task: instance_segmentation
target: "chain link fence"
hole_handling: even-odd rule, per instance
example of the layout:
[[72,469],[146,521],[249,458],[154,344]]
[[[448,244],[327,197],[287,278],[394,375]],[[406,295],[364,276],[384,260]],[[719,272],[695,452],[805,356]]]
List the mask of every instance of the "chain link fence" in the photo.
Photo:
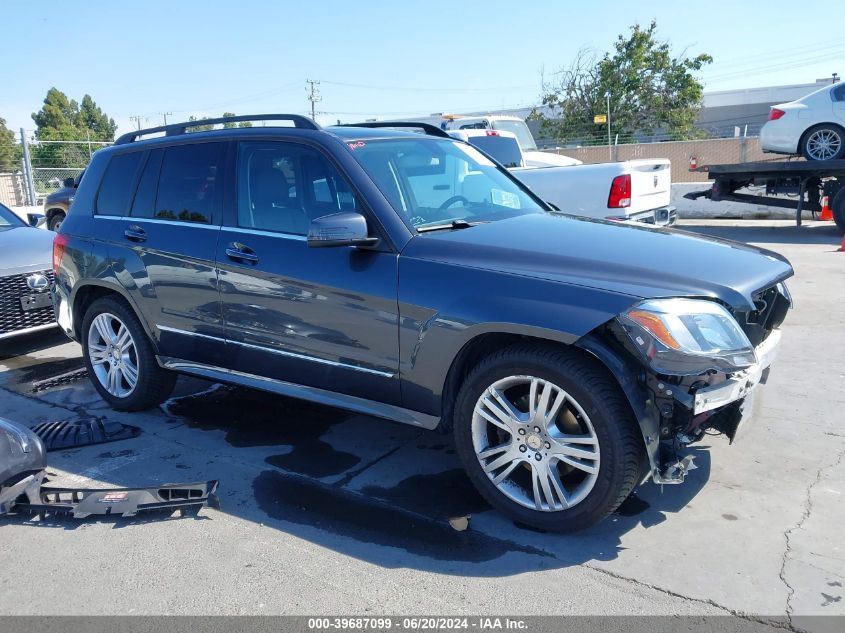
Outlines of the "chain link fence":
[[65,180],[69,178],[75,179],[82,173],[96,150],[111,145],[113,141],[99,141],[91,139],[66,141],[62,140],[38,140],[32,131],[21,130],[15,142],[11,143],[4,141],[0,148],[0,155],[3,159],[0,169],[0,203],[10,206],[31,206],[40,205],[46,196],[62,188]]
[[[571,147],[544,147],[545,151],[566,155],[588,163],[656,158],[668,158],[672,163],[672,182],[707,182],[707,174],[691,171],[689,167],[717,164],[731,164],[758,161],[779,161],[791,159],[762,153],[757,136],[745,136],[744,128],[741,135],[725,138],[712,138],[682,141],[672,140],[658,135],[638,140],[614,138],[609,146],[606,139],[592,138],[590,144]],[[28,164],[20,143],[16,145],[18,154],[24,154],[19,170],[0,174],[0,202],[9,206],[21,206],[27,204],[40,204],[45,196],[61,188],[65,179],[79,177],[96,149],[112,144],[104,141],[37,141],[30,133],[27,139],[30,159]],[[29,195],[29,179],[31,179],[33,196]]]

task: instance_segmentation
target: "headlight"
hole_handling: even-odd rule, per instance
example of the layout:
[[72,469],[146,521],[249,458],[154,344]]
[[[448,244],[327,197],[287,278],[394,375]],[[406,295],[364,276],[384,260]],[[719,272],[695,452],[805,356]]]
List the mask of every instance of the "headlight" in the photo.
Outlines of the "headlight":
[[618,318],[634,345],[643,355],[646,361],[656,373],[672,375],[695,375],[711,370],[733,373],[757,363],[755,351],[747,337],[729,311],[715,301],[677,298],[645,301],[622,313]]

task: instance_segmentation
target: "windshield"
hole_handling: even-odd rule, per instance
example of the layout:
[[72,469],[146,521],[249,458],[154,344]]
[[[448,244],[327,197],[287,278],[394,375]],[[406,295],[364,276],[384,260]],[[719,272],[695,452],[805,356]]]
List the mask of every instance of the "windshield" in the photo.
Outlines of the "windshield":
[[25,223],[17,215],[4,205],[0,204],[0,230],[2,230],[10,227],[25,226]]
[[537,151],[537,147],[529,128],[525,122],[521,120],[493,120],[492,125],[493,129],[501,130],[510,132],[516,135],[519,144],[523,151]]
[[356,158],[370,175],[397,211],[402,212],[410,224],[417,228],[450,223],[454,221],[485,222],[531,213],[545,212],[542,207],[478,150],[468,144],[422,136],[418,139],[408,138],[368,141],[355,141],[348,144]]

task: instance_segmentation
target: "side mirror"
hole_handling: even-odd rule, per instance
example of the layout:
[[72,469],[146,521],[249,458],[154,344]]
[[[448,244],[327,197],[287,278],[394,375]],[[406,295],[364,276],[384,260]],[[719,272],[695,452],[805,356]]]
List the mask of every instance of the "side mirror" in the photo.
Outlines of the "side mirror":
[[353,212],[343,212],[320,217],[313,220],[310,225],[307,237],[308,247],[367,246],[374,246],[379,243],[379,238],[369,236],[367,222],[363,215]]
[[46,220],[46,215],[39,213],[27,213],[27,221],[30,226],[34,227],[38,227],[44,224]]
[[63,180],[62,183],[65,188],[75,188],[76,186],[75,179],[72,177],[68,177]]

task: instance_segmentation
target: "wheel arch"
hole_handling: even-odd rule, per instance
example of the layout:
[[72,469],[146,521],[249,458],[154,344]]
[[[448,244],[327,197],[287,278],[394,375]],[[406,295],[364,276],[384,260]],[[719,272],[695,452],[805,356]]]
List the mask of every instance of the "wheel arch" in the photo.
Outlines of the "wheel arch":
[[484,358],[495,352],[518,343],[533,342],[579,351],[602,366],[618,385],[628,402],[641,430],[644,445],[653,471],[658,465],[659,429],[659,416],[640,380],[643,369],[623,352],[616,349],[601,332],[601,326],[571,343],[540,336],[528,335],[504,331],[491,331],[476,335],[464,344],[455,357],[446,375],[443,388],[441,423],[437,429],[444,433],[452,432],[452,407],[462,383],[473,367]]
[[797,153],[803,155],[805,142],[809,134],[814,130],[818,128],[827,126],[837,128],[842,133],[843,142],[845,142],[845,126],[839,123],[831,121],[820,121],[809,126],[804,130],[799,138],[797,150]]
[[156,351],[158,346],[156,337],[152,336],[150,328],[142,313],[133,302],[131,296],[121,287],[105,280],[92,279],[76,287],[71,300],[71,312],[73,316],[73,328],[76,339],[81,342],[83,340],[81,331],[85,313],[94,302],[101,298],[111,296],[122,300],[138,319]]

